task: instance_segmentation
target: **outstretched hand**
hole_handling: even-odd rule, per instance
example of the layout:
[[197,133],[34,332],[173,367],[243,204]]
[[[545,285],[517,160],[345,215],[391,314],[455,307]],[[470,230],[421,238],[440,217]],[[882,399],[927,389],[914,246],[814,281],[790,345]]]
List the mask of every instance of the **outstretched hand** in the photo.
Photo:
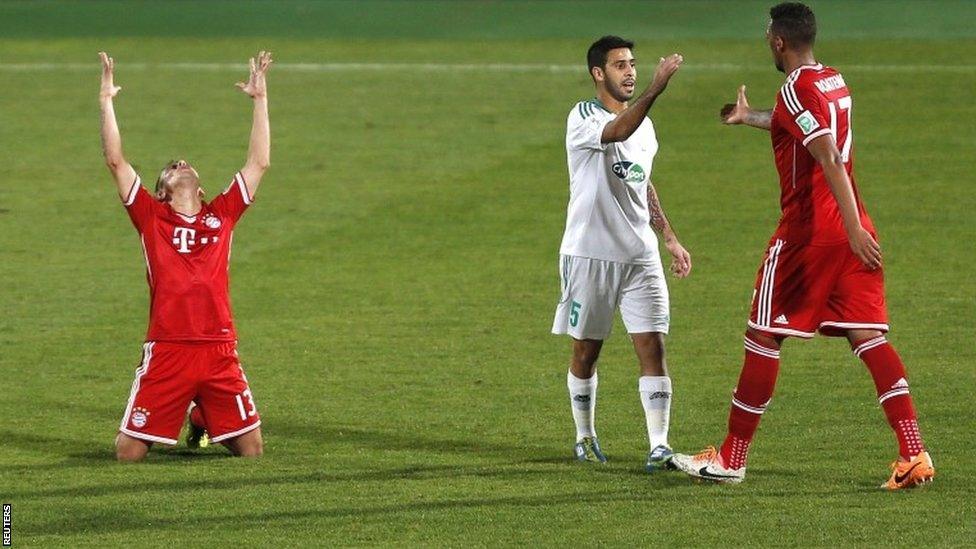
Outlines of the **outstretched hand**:
[[250,71],[248,82],[239,82],[235,85],[249,96],[253,98],[265,97],[267,92],[265,76],[273,62],[270,52],[260,51],[256,59],[252,57],[249,61]]
[[672,76],[677,72],[683,62],[683,56],[676,53],[661,58],[654,74],[651,85],[658,93],[663,92]]
[[101,87],[100,92],[100,98],[105,99],[114,98],[120,92],[122,88],[114,85],[114,59],[108,56],[107,52],[98,52],[102,63]]
[[746,85],[741,85],[738,90],[737,100],[735,104],[728,104],[724,105],[720,112],[721,119],[724,124],[733,125],[744,123],[747,115],[751,110],[745,93],[746,89]]

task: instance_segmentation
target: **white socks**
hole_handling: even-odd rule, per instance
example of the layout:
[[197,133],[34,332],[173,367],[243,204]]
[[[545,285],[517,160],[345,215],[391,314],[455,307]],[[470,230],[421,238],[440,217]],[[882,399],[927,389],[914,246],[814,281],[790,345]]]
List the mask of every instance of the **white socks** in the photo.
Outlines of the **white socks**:
[[[672,391],[671,379],[666,376],[644,376],[639,378],[639,389],[642,405],[645,412],[648,435],[651,450],[660,445],[668,445],[669,420]],[[596,373],[589,379],[581,379],[568,372],[567,383],[577,435],[577,443],[585,437],[596,437],[594,422],[598,377]]]
[[668,445],[668,438],[669,420],[672,391],[672,386],[670,378],[666,376],[643,376],[638,379],[641,402],[645,412],[650,448],[652,450],[659,445]]
[[598,379],[596,371],[590,379],[577,378],[570,372],[567,372],[567,385],[571,401],[572,411],[577,433],[577,443],[585,437],[596,437],[594,422],[596,398]]

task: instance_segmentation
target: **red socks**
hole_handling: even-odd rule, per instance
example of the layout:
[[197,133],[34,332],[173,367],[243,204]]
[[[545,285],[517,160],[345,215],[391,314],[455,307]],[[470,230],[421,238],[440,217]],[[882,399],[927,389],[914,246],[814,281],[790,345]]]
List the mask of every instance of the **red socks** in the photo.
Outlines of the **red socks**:
[[736,387],[734,391],[729,417],[728,434],[720,450],[720,457],[725,468],[738,469],[745,466],[749,447],[762,415],[772,396],[779,370],[779,350],[767,347],[751,339],[747,335],[744,340],[745,348],[744,364]]
[[[751,339],[745,336],[745,359],[738,383],[734,391],[729,418],[728,433],[719,453],[723,466],[730,469],[738,469],[745,466],[749,447],[762,415],[772,396],[779,369],[779,350],[767,347]],[[883,335],[856,343],[853,347],[854,354],[864,361],[873,378],[880,403],[899,443],[899,452],[902,460],[909,460],[925,450],[918,427],[916,414],[910,394],[904,364]]]
[[916,412],[909,391],[905,368],[899,356],[883,335],[870,339],[858,342],[853,345],[853,353],[864,362],[871,374],[875,384],[879,402],[883,408],[889,424],[894,431],[898,441],[900,457],[904,460],[909,460],[925,450],[918,428]]

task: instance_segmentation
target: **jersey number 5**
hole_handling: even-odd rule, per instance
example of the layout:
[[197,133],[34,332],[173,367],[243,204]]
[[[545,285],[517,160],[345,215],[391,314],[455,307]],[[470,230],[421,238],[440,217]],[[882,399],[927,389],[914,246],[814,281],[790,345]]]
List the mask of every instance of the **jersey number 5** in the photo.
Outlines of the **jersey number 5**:
[[577,302],[575,300],[571,302],[570,321],[570,325],[575,328],[578,325],[581,303]]
[[[835,142],[840,150],[843,163],[849,162],[851,148],[853,140],[852,125],[852,98],[849,96],[844,96],[828,103],[830,115],[830,129]],[[838,119],[839,115],[843,117],[843,126],[838,126]]]

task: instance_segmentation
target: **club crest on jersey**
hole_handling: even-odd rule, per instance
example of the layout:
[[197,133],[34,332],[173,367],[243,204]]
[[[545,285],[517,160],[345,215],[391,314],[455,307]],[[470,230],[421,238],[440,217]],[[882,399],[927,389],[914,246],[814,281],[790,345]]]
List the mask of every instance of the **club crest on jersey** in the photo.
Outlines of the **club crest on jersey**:
[[642,167],[638,164],[627,161],[621,161],[612,165],[611,169],[616,176],[627,183],[641,183],[645,178],[645,173]]
[[140,407],[136,407],[133,411],[130,417],[131,424],[137,428],[143,428],[147,423],[150,412],[144,408]]
[[215,229],[219,228],[221,225],[220,219],[213,215],[208,213],[204,218],[204,223],[208,228]]

